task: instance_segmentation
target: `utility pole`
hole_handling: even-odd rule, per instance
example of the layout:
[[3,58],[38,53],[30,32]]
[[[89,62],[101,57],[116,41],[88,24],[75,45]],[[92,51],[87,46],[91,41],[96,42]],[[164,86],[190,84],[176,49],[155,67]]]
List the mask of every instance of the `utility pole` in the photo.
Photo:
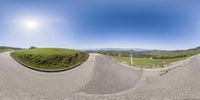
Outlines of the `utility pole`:
[[131,59],[131,65],[133,65],[133,63],[132,54],[130,55]]

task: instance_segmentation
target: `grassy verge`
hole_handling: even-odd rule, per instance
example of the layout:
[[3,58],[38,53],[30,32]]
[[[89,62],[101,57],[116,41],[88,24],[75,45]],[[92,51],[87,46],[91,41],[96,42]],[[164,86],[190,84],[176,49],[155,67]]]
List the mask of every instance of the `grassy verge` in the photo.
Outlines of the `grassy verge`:
[[18,50],[16,51],[11,53],[11,56],[18,61],[24,64],[32,67],[33,68],[41,70],[50,70],[48,71],[57,70],[61,70],[70,68],[74,66],[82,63],[87,60],[88,56],[89,56],[87,53],[76,50],[68,49],[49,48],[39,48],[37,49],[22,50]]
[[[164,59],[157,59],[143,58],[133,58],[133,65],[139,67],[148,68],[163,67],[165,66],[162,66],[173,62],[174,62],[187,58],[185,57],[182,57],[178,58]],[[131,65],[131,62],[130,57],[113,57],[114,60],[121,62],[126,63],[130,65]]]

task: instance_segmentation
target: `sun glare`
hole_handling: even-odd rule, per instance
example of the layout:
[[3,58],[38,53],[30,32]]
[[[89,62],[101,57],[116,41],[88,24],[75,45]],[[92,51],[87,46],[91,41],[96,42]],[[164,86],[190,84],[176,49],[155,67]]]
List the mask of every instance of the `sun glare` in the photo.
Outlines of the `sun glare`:
[[31,19],[27,20],[25,20],[23,21],[23,25],[26,29],[33,30],[37,29],[39,26],[39,21]]

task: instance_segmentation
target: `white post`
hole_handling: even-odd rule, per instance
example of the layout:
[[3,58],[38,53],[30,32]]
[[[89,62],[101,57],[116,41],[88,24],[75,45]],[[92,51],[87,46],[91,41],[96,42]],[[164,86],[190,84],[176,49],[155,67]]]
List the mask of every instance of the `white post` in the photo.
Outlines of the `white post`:
[[133,63],[132,54],[130,55],[131,59],[131,65],[133,65]]

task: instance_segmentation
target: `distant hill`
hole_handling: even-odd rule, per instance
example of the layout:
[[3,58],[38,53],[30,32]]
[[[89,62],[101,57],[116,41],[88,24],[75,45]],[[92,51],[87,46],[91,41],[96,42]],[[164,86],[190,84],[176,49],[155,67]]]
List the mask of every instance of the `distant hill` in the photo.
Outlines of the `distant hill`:
[[126,51],[130,50],[139,51],[147,51],[151,49],[147,49],[135,48],[100,48],[96,49],[87,49],[83,51]]
[[11,47],[4,46],[0,46],[0,49],[6,49],[19,50],[24,48]]

